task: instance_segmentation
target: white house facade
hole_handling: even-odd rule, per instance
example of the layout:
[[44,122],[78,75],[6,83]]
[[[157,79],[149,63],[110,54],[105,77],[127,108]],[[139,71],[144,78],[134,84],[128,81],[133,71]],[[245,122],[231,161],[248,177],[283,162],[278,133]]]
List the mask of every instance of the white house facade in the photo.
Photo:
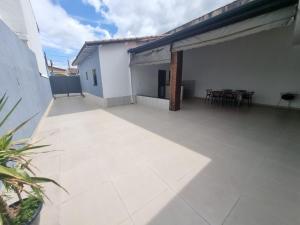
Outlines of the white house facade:
[[86,42],[80,51],[73,63],[73,65],[78,65],[81,83],[83,92],[89,95],[97,96],[97,101],[103,106],[108,106],[106,107],[117,105],[129,104],[133,102],[132,95],[132,85],[129,70],[130,55],[128,52],[129,49],[156,38],[155,36],[151,37],[118,39],[89,42]]
[[0,8],[0,18],[11,30],[15,32],[20,39],[25,42],[32,52],[35,54],[37,61],[40,74],[44,76],[48,76],[48,74],[43,52],[41,42],[39,35],[39,31],[30,0],[0,0],[1,7]]

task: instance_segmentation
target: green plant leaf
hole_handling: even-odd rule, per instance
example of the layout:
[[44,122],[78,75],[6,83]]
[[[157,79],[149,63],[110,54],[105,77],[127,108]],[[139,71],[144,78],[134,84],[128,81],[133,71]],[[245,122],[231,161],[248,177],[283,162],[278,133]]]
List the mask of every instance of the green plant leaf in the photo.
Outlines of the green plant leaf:
[[27,145],[23,147],[20,149],[16,151],[18,151],[22,152],[31,150],[36,149],[38,149],[50,146],[51,145],[39,145],[35,146],[31,145]]
[[[31,164],[32,158],[31,160],[30,155],[51,152],[53,151],[47,151],[43,152],[39,151],[35,152],[34,150],[42,148],[49,146],[50,145],[35,145],[35,143],[29,143],[29,139],[17,140],[13,140],[14,135],[18,131],[37,115],[37,113],[18,125],[13,129],[9,131],[0,137],[0,179],[7,192],[13,192],[18,195],[19,198],[21,198],[21,193],[31,195],[42,200],[44,196],[47,197],[43,189],[42,183],[51,183],[59,187],[68,193],[67,190],[54,180],[48,178],[40,177],[36,177],[32,169],[30,168],[34,168]],[[19,99],[17,103],[5,114],[3,119],[0,122],[0,127],[3,125],[15,110],[22,99]],[[4,109],[7,99],[6,94],[0,98],[0,112]],[[6,215],[1,215],[3,216],[0,224],[6,224]]]
[[64,190],[67,194],[69,192],[62,186],[57,182],[54,180],[49,178],[41,177],[33,177],[31,178],[34,182],[39,183],[52,183]]
[[[17,102],[12,108],[6,115],[2,120],[0,123],[0,127],[2,127],[2,126],[9,117],[13,112],[21,101],[22,99],[21,97]],[[6,99],[4,103],[5,105],[6,101]],[[4,104],[2,107],[3,109]]]
[[5,105],[8,99],[6,96],[6,94],[5,94],[1,97],[0,102],[0,113],[1,111]]
[[[13,135],[24,126],[38,114],[37,112],[36,114],[35,114],[23,122],[15,128],[7,133],[7,135]],[[1,128],[1,124],[0,126]]]
[[4,215],[3,217],[3,214],[0,214],[0,225],[3,225],[4,224],[3,219]]
[[6,97],[6,93],[4,93],[1,98],[0,100],[0,104],[2,104],[2,103]]
[[0,176],[1,180],[6,177],[13,179],[15,179],[21,181],[25,183],[31,183],[29,179],[28,178],[25,174],[18,171],[18,169],[14,168],[5,167],[1,165],[0,166]]

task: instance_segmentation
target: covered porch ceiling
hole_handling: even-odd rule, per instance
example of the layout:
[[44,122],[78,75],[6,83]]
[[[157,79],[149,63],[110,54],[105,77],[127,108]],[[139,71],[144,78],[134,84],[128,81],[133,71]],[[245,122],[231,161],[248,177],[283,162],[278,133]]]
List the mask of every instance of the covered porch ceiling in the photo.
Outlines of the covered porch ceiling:
[[[264,8],[268,8],[270,10],[259,10],[262,6],[257,3],[265,2],[267,1],[257,0],[227,11],[220,13],[221,9],[218,10],[209,17],[205,20],[194,25],[178,31],[155,41],[146,44],[129,50],[131,54],[130,66],[141,65],[162,64],[171,62],[171,52],[174,52],[192,49],[220,43],[251,35],[276,28],[288,26],[294,23],[297,12],[297,6],[294,1],[280,1],[276,0],[271,3],[264,5]],[[249,8],[259,11],[251,16],[244,16],[244,7]],[[211,16],[216,14],[216,16]],[[226,22],[228,20],[231,22]]]
[[[133,67],[139,65],[152,65],[166,63],[170,63],[170,87],[171,91],[170,96],[170,109],[176,111],[180,109],[179,96],[180,98],[183,68],[184,70],[183,60],[186,51],[201,48],[207,46],[217,46],[216,44],[231,42],[229,43],[237,42],[237,39],[245,38],[268,31],[286,27],[296,27],[300,24],[295,19],[298,7],[297,6],[298,0],[254,0],[245,2],[242,4],[238,5],[236,0],[234,7],[226,6],[211,13],[205,16],[196,24],[179,29],[160,39],[129,50],[131,54],[131,61],[130,66]],[[293,66],[289,62],[286,66],[281,68],[286,72],[293,75],[290,70]],[[291,36],[295,44],[297,36],[295,31],[292,31]],[[278,87],[274,92],[280,92],[283,87]],[[272,69],[272,63],[268,63],[268,68]],[[245,67],[246,70],[252,71],[251,68]],[[288,53],[292,58],[292,50]],[[228,66],[234,67],[234,64],[228,64]],[[275,44],[281,45],[281,41]],[[266,51],[272,51],[272,49],[266,49]],[[263,85],[268,85],[266,81]],[[288,88],[293,85],[287,85]],[[260,71],[261,75],[264,72]],[[260,82],[258,78],[257,82]]]
[[[254,30],[254,33],[274,27],[282,26],[287,23],[297,15],[297,6],[298,0],[262,0],[244,1],[238,0],[199,18],[197,23],[181,28],[177,32],[175,28],[174,31],[159,39],[137,47],[127,50],[134,55],[144,52],[153,50],[160,47],[170,45],[172,50],[174,43],[179,42],[198,35],[202,35],[210,32],[222,29],[223,31],[223,36],[227,36],[234,33],[249,30]],[[216,34],[212,33],[212,37]],[[231,28],[233,24],[235,27]]]

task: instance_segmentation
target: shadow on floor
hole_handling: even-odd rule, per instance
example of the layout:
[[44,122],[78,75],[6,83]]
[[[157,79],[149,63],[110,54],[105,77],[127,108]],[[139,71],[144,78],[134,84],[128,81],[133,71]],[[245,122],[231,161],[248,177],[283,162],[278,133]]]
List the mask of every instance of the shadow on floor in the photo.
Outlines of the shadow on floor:
[[[100,109],[101,107],[94,102],[85,99],[85,97],[80,95],[72,95],[68,96],[62,95],[64,96],[58,96],[54,99],[53,100],[55,103],[51,108],[47,116],[49,117],[56,116],[60,116],[60,115],[76,113],[94,110]],[[65,101],[67,97],[68,101]]]
[[[270,224],[275,225],[287,224],[296,225],[300,224],[300,217],[297,212],[300,206],[300,196],[298,190],[300,186],[300,179],[295,180],[300,171],[300,111],[294,111],[254,106],[250,108],[243,108],[223,107],[206,104],[196,100],[188,101],[180,112],[170,112],[136,105],[117,107],[106,109],[107,112],[185,147],[211,160],[204,168],[192,171],[190,175],[178,178],[178,188],[168,185],[176,194],[162,193],[163,197],[157,202],[154,198],[140,213],[151,214],[153,218],[149,221],[135,222],[139,224],[156,225],[192,225],[196,224],[227,225],[251,225],[255,220],[257,224],[266,225]],[[169,164],[172,160],[171,154],[169,159],[165,159],[165,164]],[[289,196],[295,197],[292,201]]]

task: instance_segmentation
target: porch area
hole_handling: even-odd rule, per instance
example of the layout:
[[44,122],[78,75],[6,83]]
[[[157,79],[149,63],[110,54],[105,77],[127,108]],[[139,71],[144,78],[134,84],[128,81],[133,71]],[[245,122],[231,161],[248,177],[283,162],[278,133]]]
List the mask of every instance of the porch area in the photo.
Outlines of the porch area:
[[[131,55],[130,64],[130,71],[133,95],[140,95],[169,100],[169,110],[176,111],[181,109],[182,102],[191,97],[207,98],[209,90],[219,92],[215,99],[222,103],[225,97],[237,105],[242,102],[243,96],[247,96],[248,103],[271,106],[300,108],[299,78],[298,74],[299,68],[298,59],[300,55],[300,49],[297,44],[298,36],[296,32],[300,24],[293,19],[297,11],[294,4],[266,12],[261,15],[234,22],[230,20],[221,25],[224,21],[219,16],[220,22],[216,22],[213,18],[209,19],[211,15],[202,18],[202,22],[187,27],[170,33],[163,38],[147,44],[129,50]],[[282,96],[291,96],[289,101]],[[269,4],[275,4],[274,0]],[[211,28],[206,24],[211,24]],[[240,18],[241,14],[236,16]]]
[[56,98],[48,114],[42,121],[34,137],[42,143],[51,144],[48,150],[58,150],[51,153],[38,156],[34,160],[34,164],[40,169],[39,173],[56,179],[68,190],[69,195],[51,185],[47,185],[47,194],[51,200],[46,202],[41,217],[41,225],[199,225],[280,225],[284,224],[295,225],[300,224],[300,111],[259,106],[235,108],[203,103],[199,100],[192,99],[184,101],[180,111],[174,112],[138,104],[103,109],[97,106],[91,99],[78,97]]

